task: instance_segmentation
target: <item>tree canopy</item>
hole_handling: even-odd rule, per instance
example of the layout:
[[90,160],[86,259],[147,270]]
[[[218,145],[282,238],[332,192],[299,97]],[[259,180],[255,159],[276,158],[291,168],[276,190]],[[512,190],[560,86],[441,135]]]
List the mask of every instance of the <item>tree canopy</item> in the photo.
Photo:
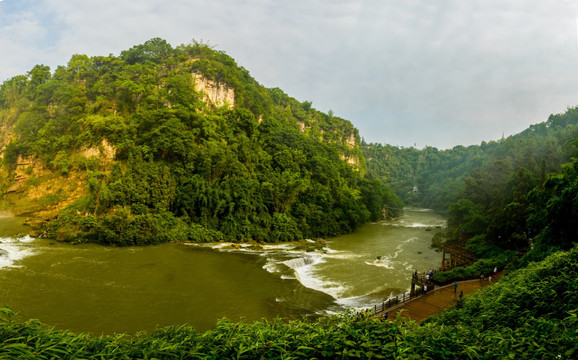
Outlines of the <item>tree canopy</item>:
[[534,254],[538,259],[557,249],[568,249],[576,239],[575,232],[576,207],[574,183],[578,140],[578,108],[569,108],[563,113],[549,116],[547,121],[532,126],[519,134],[497,141],[469,147],[458,146],[444,151],[429,147],[420,150],[415,148],[402,148],[386,145],[361,143],[367,163],[368,176],[379,179],[390,186],[407,204],[432,208],[448,213],[448,229],[445,234],[447,241],[460,241],[482,258],[497,256],[507,250]]
[[[0,140],[5,168],[14,171],[18,157],[36,157],[56,174],[66,177],[81,174],[87,194],[64,209],[45,228],[47,236],[70,241],[91,241],[107,244],[132,245],[184,240],[197,241],[282,241],[331,236],[352,231],[366,222],[381,218],[381,208],[390,202],[400,205],[397,197],[383,184],[365,176],[365,162],[359,146],[359,134],[349,121],[315,110],[309,100],[301,103],[278,89],[267,89],[259,84],[228,55],[199,42],[173,47],[162,39],[156,38],[121,52],[119,56],[99,56],[73,55],[66,66],[60,66],[52,73],[45,65],[37,65],[28,74],[8,80],[0,86],[0,122],[11,136]],[[89,148],[102,148],[104,144],[114,148],[114,158],[108,163],[89,161],[78,154]],[[234,104],[216,103],[198,86],[199,82],[234,93]]]

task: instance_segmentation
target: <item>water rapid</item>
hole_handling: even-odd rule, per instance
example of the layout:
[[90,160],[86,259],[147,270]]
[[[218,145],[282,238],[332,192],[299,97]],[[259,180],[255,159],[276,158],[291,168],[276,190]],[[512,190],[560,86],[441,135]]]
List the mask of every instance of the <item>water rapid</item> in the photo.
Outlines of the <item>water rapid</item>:
[[310,252],[297,251],[290,244],[266,245],[257,250],[244,246],[236,248],[226,244],[216,244],[211,248],[188,244],[165,244],[157,246],[120,248],[91,245],[72,245],[29,237],[22,232],[21,219],[0,218],[0,303],[11,307],[24,319],[34,318],[58,329],[108,334],[152,330],[159,326],[189,323],[201,331],[212,328],[219,318],[226,317],[235,321],[251,321],[263,318],[271,319],[278,316],[289,319],[323,315],[351,308],[367,307],[407,290],[412,271],[438,267],[440,256],[430,246],[434,230],[445,225],[444,218],[430,211],[408,211],[396,221],[368,224],[354,233],[327,240],[327,246],[320,251]]

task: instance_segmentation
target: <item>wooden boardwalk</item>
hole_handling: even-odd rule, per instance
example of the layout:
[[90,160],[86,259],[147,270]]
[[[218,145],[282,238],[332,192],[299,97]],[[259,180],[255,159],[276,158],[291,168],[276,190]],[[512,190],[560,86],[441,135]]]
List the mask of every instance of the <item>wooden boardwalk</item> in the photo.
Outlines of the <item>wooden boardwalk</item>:
[[[487,279],[485,281],[479,280],[470,280],[458,282],[457,290],[454,294],[454,288],[452,284],[441,287],[436,287],[436,289],[426,294],[412,299],[395,307],[388,309],[389,319],[399,316],[399,311],[403,309],[401,316],[408,318],[417,322],[421,322],[430,316],[440,312],[458,303],[460,290],[464,292],[464,298],[478,290],[486,286],[491,285],[494,281],[498,280],[501,274],[499,273],[493,279],[491,284]],[[378,315],[383,315],[383,312]]]

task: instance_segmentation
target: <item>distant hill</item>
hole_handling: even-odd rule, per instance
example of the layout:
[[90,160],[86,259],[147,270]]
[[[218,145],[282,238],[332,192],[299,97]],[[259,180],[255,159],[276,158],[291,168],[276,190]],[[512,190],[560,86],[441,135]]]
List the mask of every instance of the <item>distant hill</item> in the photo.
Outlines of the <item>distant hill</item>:
[[401,206],[399,199],[379,182],[368,178],[358,132],[349,121],[315,110],[310,102],[300,102],[278,89],[266,89],[224,53],[199,42],[173,47],[164,40],[156,38],[121,52],[119,56],[99,56],[73,55],[67,65],[57,67],[52,73],[48,66],[37,65],[26,74],[14,77],[0,85],[0,155],[3,165],[0,174],[0,205],[18,215],[31,217],[30,221],[44,236],[69,241],[124,245],[147,244],[169,241],[284,241],[331,236],[349,232],[368,221],[381,218],[383,206]]
[[446,150],[439,150],[433,147],[427,147],[423,149],[397,147],[389,145],[363,143],[361,147],[367,162],[367,171],[370,176],[381,180],[390,186],[396,194],[400,196],[405,203],[428,207],[443,211],[448,209],[449,205],[463,196],[468,178],[475,176],[476,172],[492,176],[497,184],[505,184],[510,176],[521,168],[525,168],[542,182],[548,173],[559,171],[562,164],[568,162],[576,151],[576,144],[574,140],[578,137],[578,108],[568,108],[564,113],[550,116],[547,121],[532,126],[520,133],[497,141],[485,142],[481,144],[467,147],[459,146]]

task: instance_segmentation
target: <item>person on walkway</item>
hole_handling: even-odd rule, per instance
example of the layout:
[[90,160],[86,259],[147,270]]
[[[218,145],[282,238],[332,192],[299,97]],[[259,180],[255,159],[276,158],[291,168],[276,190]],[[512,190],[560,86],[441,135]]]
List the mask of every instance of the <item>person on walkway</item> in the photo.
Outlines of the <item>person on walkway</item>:
[[497,273],[497,269],[498,270],[496,266],[494,269],[494,277]]
[[426,294],[428,289],[426,284],[425,286],[424,284],[423,290],[424,296]]
[[454,288],[454,293],[456,293],[458,285],[458,283],[456,279],[453,284]]
[[491,284],[492,280],[492,276],[489,276],[488,282],[489,281]]

